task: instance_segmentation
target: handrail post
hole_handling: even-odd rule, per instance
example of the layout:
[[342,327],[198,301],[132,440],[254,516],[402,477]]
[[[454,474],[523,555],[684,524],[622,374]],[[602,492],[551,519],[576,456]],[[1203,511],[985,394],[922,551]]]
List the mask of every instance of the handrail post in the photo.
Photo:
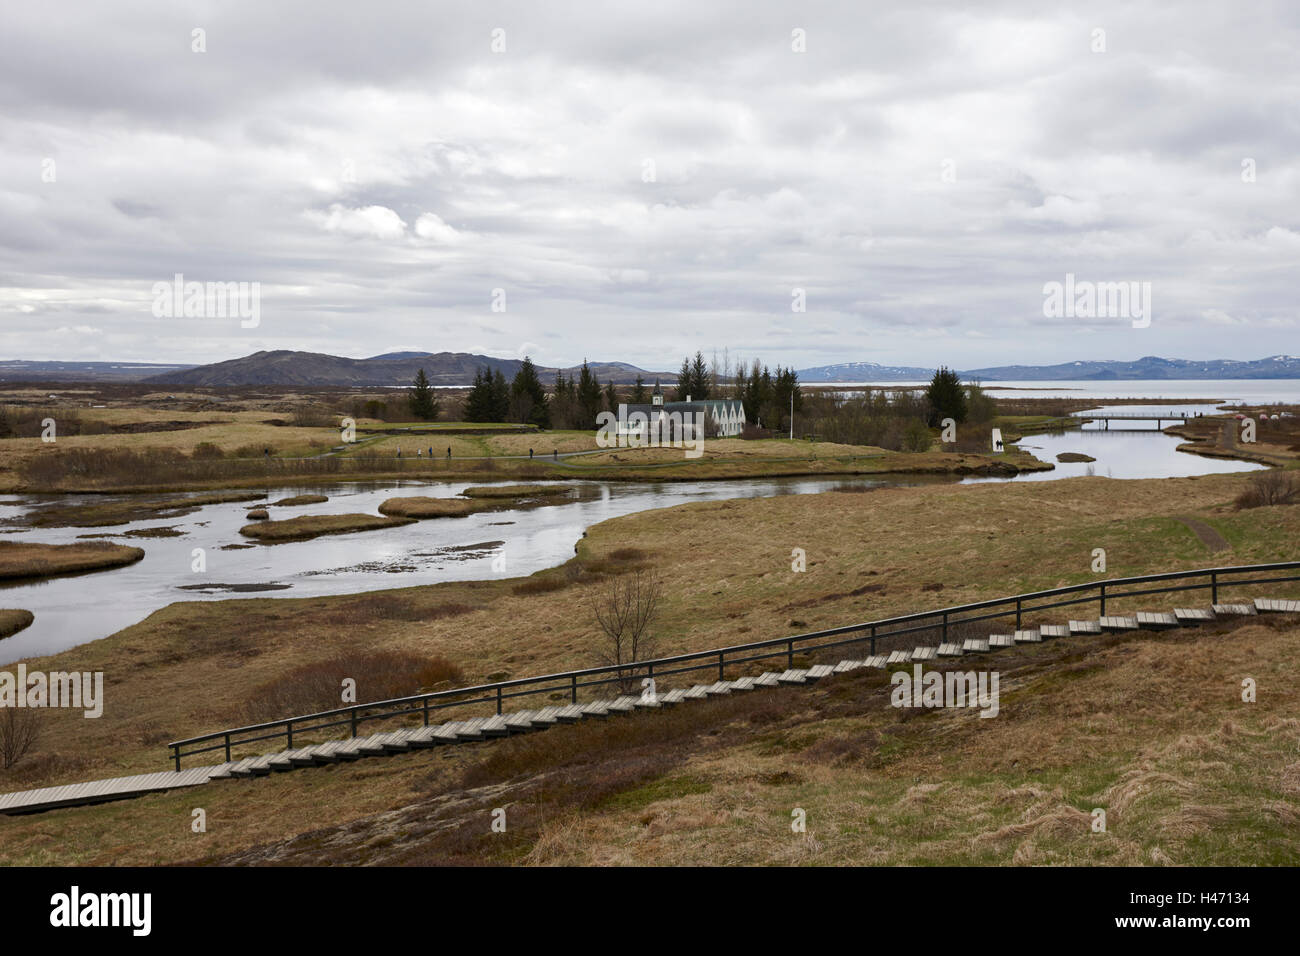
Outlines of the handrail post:
[[1100,608],[1099,617],[1106,617],[1106,586],[1103,582],[1100,586],[1099,594]]
[[875,657],[876,654],[876,627],[874,623],[870,627],[870,654]]
[[497,715],[501,715],[503,711],[502,689],[499,685],[496,689],[496,711]]
[[231,762],[231,740],[230,733],[228,732],[224,736],[226,762]]
[[571,698],[572,704],[577,704],[578,700],[578,693],[577,676],[573,675],[571,678]]
[[719,651],[718,658],[718,680],[720,681],[724,680],[725,653]]
[[1022,623],[1022,602],[1021,598],[1017,597],[1016,602],[1016,628],[1017,630],[1021,629]]
[[793,640],[787,641],[787,647],[788,669],[793,669],[794,665],[793,659],[794,655],[794,644]]
[[180,750],[179,746],[172,746],[173,753],[173,757],[175,764],[175,770],[180,773]]
[[293,724],[292,720],[286,721],[286,749],[293,749]]
[[423,723],[425,727],[429,727],[429,700],[426,696],[423,701]]
[[1212,605],[1219,603],[1218,598],[1218,591],[1217,572],[1211,572]]
[[942,625],[942,643],[948,643],[948,612],[945,610],[943,614]]
[[356,706],[350,709],[351,735],[354,739],[357,735],[357,727],[358,723]]

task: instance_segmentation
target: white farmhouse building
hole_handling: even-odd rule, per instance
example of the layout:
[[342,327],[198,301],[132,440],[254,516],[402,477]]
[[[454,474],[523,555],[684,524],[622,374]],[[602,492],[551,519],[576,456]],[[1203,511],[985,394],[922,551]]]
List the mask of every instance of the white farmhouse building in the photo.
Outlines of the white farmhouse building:
[[[686,401],[665,402],[661,385],[656,380],[651,404],[629,404],[622,407],[624,414],[619,415],[618,428],[619,436],[629,438],[655,436],[664,442],[710,437],[737,437],[743,430],[747,422],[742,401],[735,399],[717,399],[693,400],[688,396]],[[704,434],[698,436],[694,433],[699,422],[704,422]]]

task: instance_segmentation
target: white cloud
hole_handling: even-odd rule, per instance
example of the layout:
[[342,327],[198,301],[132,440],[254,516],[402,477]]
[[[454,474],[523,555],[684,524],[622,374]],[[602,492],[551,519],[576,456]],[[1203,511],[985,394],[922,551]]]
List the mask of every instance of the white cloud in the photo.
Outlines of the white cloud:
[[307,216],[323,230],[354,237],[366,237],[382,239],[392,239],[404,236],[406,225],[394,211],[386,207],[377,205],[351,209],[337,203],[331,205],[328,212],[308,211]]

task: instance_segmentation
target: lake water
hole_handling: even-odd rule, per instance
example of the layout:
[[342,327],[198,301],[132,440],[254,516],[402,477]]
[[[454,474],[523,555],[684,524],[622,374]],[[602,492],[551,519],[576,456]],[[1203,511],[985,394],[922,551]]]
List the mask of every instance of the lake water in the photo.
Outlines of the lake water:
[[[228,548],[251,543],[237,532],[247,521],[248,502],[208,505],[182,518],[139,521],[109,529],[65,528],[7,530],[3,539],[69,543],[86,534],[109,530],[116,534],[142,528],[175,527],[181,536],[152,539],[111,538],[145,548],[145,558],[134,565],[103,572],[0,586],[0,606],[30,609],[37,617],[31,628],[0,642],[0,664],[66,649],[116,632],[175,600],[222,600],[238,596],[308,597],[463,580],[523,576],[567,561],[587,527],[610,518],[688,502],[822,492],[843,484],[908,485],[953,482],[951,478],[892,476],[872,479],[818,478],[676,483],[600,483],[599,498],[537,509],[480,513],[462,518],[431,519],[390,530],[321,537],[307,542]],[[1154,423],[1133,422],[1125,428],[1149,428],[1148,432],[1089,429],[1024,437],[1020,445],[1056,469],[1004,479],[966,479],[966,483],[989,481],[1039,481],[1086,475],[1123,479],[1169,477],[1256,470],[1261,466],[1176,452],[1181,440],[1155,431]],[[408,481],[273,488],[269,501],[305,492],[330,495],[330,502],[307,507],[275,509],[277,518],[296,514],[375,513],[380,502],[399,495],[456,496],[471,482],[423,483]],[[1300,382],[1078,383],[1100,397],[1173,397],[1175,388],[1190,398],[1220,398],[1252,402],[1300,401]],[[0,497],[0,522],[15,519],[49,499]],[[1059,452],[1080,452],[1098,459],[1093,463],[1055,463]],[[1043,395],[1070,394],[1074,383],[1053,383],[1040,389]],[[197,548],[205,552],[206,572],[192,571]],[[1190,405],[1172,411],[1214,413],[1214,405]],[[1125,405],[1114,410],[1130,414],[1140,409]],[[1171,411],[1156,405],[1145,411]]]
[[[1251,379],[1247,380],[1139,380],[1035,382],[1031,381],[1006,381],[984,382],[983,386],[995,397],[1047,398],[1054,397],[1112,399],[1180,399],[1187,398],[1216,399],[1225,404],[1254,404],[1275,403],[1300,404],[1300,379]],[[831,385],[873,385],[884,388],[926,387],[928,383],[862,383],[825,383],[827,388]]]

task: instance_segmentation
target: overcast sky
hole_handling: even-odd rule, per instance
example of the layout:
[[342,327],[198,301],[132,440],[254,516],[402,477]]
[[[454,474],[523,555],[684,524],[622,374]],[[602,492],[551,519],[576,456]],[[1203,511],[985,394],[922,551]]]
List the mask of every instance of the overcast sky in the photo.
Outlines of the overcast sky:
[[[364,356],[392,350],[469,351],[567,366],[586,358],[674,369],[685,352],[720,350],[798,367],[852,361],[958,367],[1144,356],[1250,359],[1300,349],[1300,3],[1226,3],[1006,3],[538,2],[65,2],[7,3],[0,17],[0,358],[212,362],[279,347]],[[1145,329],[1124,318],[1044,318],[1044,285],[1069,273],[1084,281],[1150,281],[1153,316]],[[155,318],[152,286],[179,273],[191,282],[260,282],[260,326],[242,329],[238,318]],[[806,290],[806,312],[792,312],[794,289]],[[493,289],[505,290],[505,312],[493,312]]]

